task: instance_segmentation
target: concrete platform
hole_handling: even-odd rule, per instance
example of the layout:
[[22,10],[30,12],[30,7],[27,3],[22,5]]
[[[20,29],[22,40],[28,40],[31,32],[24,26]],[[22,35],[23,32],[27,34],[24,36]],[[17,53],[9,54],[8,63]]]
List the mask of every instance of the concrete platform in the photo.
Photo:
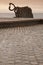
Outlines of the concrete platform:
[[43,19],[39,19],[31,18],[0,18],[0,28],[7,28],[11,27],[9,28],[14,27],[20,27],[29,26],[33,25],[40,24],[42,23],[43,25]]
[[43,19],[39,19],[31,18],[0,18],[0,23],[6,22],[4,23],[9,22],[19,22],[23,21],[21,22],[26,21],[24,22],[29,21],[27,22],[32,21],[38,21],[43,20]]

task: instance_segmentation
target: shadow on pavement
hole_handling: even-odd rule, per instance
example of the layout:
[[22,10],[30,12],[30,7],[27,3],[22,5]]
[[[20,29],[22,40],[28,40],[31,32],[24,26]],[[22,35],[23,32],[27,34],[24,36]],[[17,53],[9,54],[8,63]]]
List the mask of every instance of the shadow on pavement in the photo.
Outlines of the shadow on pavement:
[[0,24],[0,29],[3,28],[8,28],[19,27],[29,26],[40,25],[38,24],[43,24],[43,20],[39,20],[41,21],[28,21],[30,22],[26,21],[24,21],[18,22],[20,21],[16,22],[9,22],[3,23],[5,22],[1,23]]

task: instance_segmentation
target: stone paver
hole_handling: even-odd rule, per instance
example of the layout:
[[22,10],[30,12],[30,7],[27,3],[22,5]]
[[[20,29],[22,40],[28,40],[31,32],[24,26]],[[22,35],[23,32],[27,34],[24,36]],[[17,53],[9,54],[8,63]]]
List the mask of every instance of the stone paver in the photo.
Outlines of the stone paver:
[[5,29],[0,29],[0,65],[43,65],[43,24],[41,25],[30,26],[24,27],[17,27]]

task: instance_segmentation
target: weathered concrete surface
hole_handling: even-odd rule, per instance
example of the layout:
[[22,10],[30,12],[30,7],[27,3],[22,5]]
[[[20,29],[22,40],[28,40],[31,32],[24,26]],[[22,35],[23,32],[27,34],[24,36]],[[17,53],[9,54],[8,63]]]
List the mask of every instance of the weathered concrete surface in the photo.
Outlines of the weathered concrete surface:
[[43,65],[43,23],[42,25],[38,25],[25,27],[17,27],[4,29],[0,29],[0,65]]
[[1,23],[6,22],[4,23],[8,22],[6,23],[11,22],[9,23],[14,22],[19,22],[17,21],[22,22],[20,21],[25,22],[23,21],[27,22],[28,20],[28,22],[32,21],[36,22],[34,21],[41,21],[39,20],[43,21],[43,19],[40,19],[36,18],[38,19],[34,18],[0,18],[0,23],[3,22]]

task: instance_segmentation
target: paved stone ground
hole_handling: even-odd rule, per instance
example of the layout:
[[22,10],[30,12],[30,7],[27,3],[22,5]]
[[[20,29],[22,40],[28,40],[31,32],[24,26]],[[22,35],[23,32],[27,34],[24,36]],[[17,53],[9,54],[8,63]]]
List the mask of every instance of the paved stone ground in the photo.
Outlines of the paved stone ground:
[[0,65],[43,65],[43,24],[41,25],[37,25],[25,27],[17,27],[4,29],[0,29]]

